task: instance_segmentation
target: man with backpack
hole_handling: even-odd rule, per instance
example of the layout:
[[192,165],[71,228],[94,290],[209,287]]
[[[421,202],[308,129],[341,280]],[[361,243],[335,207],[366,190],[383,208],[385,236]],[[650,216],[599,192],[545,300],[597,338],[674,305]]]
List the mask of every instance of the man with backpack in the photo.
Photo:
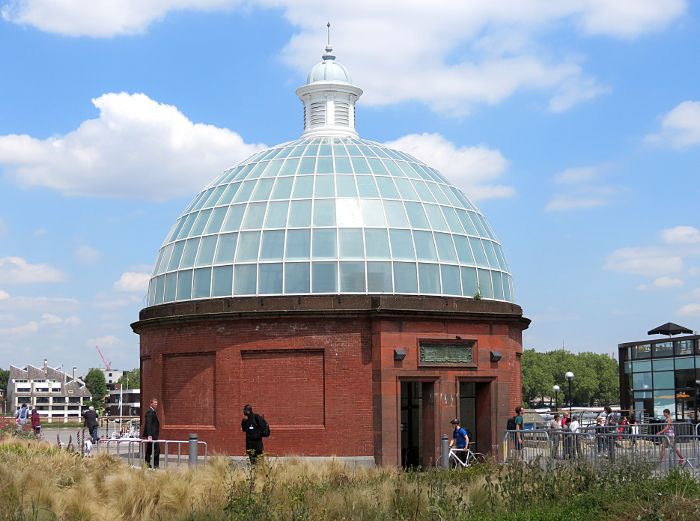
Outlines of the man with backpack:
[[512,454],[516,460],[519,459],[523,446],[522,432],[523,428],[523,418],[522,414],[523,408],[518,405],[515,409],[516,416],[508,419],[507,424],[507,429],[511,442],[511,447],[516,451]]
[[242,427],[242,431],[246,433],[246,451],[249,456],[251,464],[255,464],[258,456],[263,454],[264,451],[262,437],[270,437],[270,432],[269,425],[263,417],[253,412],[252,405],[245,405],[243,409],[244,416],[241,423]]

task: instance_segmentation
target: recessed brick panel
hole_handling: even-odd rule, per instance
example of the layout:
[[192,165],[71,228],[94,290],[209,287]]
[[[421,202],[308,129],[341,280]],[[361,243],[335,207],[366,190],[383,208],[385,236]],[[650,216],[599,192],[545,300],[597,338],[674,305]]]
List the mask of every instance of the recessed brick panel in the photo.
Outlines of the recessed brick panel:
[[321,426],[325,424],[324,367],[324,353],[320,350],[280,350],[278,351],[242,351],[241,392],[242,401],[254,405],[254,410],[265,415],[266,420],[272,425],[281,426]]
[[163,409],[164,413],[163,424],[172,427],[181,425],[204,426],[215,426],[215,356],[212,352],[200,354],[174,355],[164,355],[163,360],[164,378]]

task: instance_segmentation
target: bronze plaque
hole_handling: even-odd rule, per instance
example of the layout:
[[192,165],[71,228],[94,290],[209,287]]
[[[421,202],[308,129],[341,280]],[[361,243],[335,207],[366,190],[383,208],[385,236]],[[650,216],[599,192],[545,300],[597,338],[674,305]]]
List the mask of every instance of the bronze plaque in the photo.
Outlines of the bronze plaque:
[[449,343],[443,342],[420,342],[420,364],[424,364],[428,365],[433,364],[437,365],[450,364],[473,364],[473,348],[474,342]]

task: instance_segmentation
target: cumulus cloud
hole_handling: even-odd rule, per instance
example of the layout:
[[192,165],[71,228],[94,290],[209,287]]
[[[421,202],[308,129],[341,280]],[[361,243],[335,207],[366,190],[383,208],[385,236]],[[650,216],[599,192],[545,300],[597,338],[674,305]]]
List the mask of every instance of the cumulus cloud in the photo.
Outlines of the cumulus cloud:
[[41,297],[13,296],[4,291],[0,290],[0,310],[7,310],[11,311],[18,310],[51,311],[58,309],[65,311],[77,309],[80,305],[79,301],[73,298],[57,297]]
[[121,276],[119,280],[114,283],[114,288],[118,291],[125,292],[146,293],[150,277],[150,273],[125,272]]
[[20,257],[0,257],[0,284],[20,284],[43,283],[60,282],[66,278],[65,274],[59,270],[48,264],[30,264],[24,259]]
[[508,162],[498,150],[490,149],[484,146],[458,147],[439,134],[422,133],[406,135],[396,140],[386,143],[386,145],[402,150],[425,162],[439,171],[453,183],[464,191],[470,197],[475,200],[498,197],[508,197],[514,195],[514,187],[488,183],[502,175],[508,167]]
[[700,317],[700,304],[696,303],[691,303],[693,304],[688,304],[681,307],[676,313],[681,316],[696,317]]
[[683,261],[681,257],[671,255],[665,250],[655,247],[629,247],[616,250],[605,260],[604,269],[629,274],[652,276],[662,276],[671,273],[679,273],[683,268]]
[[700,144],[700,101],[684,101],[663,116],[661,124],[661,129],[659,133],[648,135],[646,139],[650,142],[656,143],[667,144],[675,148],[682,148]]
[[613,203],[626,189],[621,187],[596,183],[607,166],[606,165],[570,168],[558,173],[553,176],[552,181],[563,188],[559,192],[554,194],[546,206],[547,211],[565,211],[585,209],[609,205]]
[[12,338],[23,337],[39,332],[39,323],[35,321],[30,322],[17,326],[2,328],[0,328],[0,337],[7,337]]
[[100,337],[87,339],[85,344],[90,347],[94,347],[95,345],[108,347],[120,344],[121,342],[116,336],[112,335],[107,335]]
[[[575,0],[566,2],[505,0],[500,2],[448,2],[444,0],[429,4],[418,2],[359,0],[352,2],[321,2],[309,0],[161,0],[152,3],[135,0],[53,0],[6,0],[1,15],[11,22],[65,35],[103,37],[141,32],[173,10],[227,10],[250,7],[279,9],[290,24],[296,28],[295,33],[282,52],[283,59],[300,73],[308,72],[309,57],[319,54],[324,37],[320,20],[338,20],[333,29],[333,40],[358,82],[366,91],[365,103],[390,104],[409,100],[423,102],[438,110],[465,114],[473,103],[495,103],[522,89],[543,91],[550,97],[549,110],[560,111],[608,91],[596,79],[586,74],[574,58],[556,55],[549,47],[545,53],[539,40],[548,29],[574,26],[585,35],[602,35],[628,39],[665,28],[685,12],[686,0],[636,0]],[[388,59],[377,59],[377,52],[391,53]],[[357,37],[357,27],[362,27],[362,38]]]
[[98,263],[102,256],[101,252],[87,245],[82,245],[77,249],[75,254],[78,261],[83,264],[89,265],[93,265]]
[[700,244],[700,230],[690,226],[678,226],[673,228],[662,230],[662,238],[666,244]]
[[0,136],[0,163],[6,164],[22,186],[46,186],[68,195],[115,196],[157,200],[186,195],[197,191],[212,178],[213,174],[261,149],[262,145],[245,144],[239,135],[229,130],[192,122],[174,106],[159,103],[142,94],[109,93],[92,100],[100,113],[98,118],[85,121],[75,130],[65,135],[42,140],[26,135],[12,135]]

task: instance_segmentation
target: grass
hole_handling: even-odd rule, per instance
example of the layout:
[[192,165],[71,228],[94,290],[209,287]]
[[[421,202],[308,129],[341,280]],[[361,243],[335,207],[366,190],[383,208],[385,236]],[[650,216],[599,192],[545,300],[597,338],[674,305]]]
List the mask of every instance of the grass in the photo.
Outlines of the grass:
[[38,441],[5,435],[0,444],[0,519],[18,521],[72,520],[129,521],[171,520],[176,521],[285,520],[371,521],[393,520],[406,521],[556,521],[576,518],[609,521],[688,521],[700,519],[700,484],[686,473],[675,470],[664,477],[655,477],[649,467],[625,466],[595,470],[583,464],[556,468],[531,464],[498,465],[489,463],[453,472],[406,472],[389,468],[363,468],[346,466],[336,461],[315,464],[303,459],[288,459],[282,464],[270,459],[254,468],[233,466],[227,457],[214,457],[206,467],[155,472],[130,468],[114,457],[101,455],[89,459]]

